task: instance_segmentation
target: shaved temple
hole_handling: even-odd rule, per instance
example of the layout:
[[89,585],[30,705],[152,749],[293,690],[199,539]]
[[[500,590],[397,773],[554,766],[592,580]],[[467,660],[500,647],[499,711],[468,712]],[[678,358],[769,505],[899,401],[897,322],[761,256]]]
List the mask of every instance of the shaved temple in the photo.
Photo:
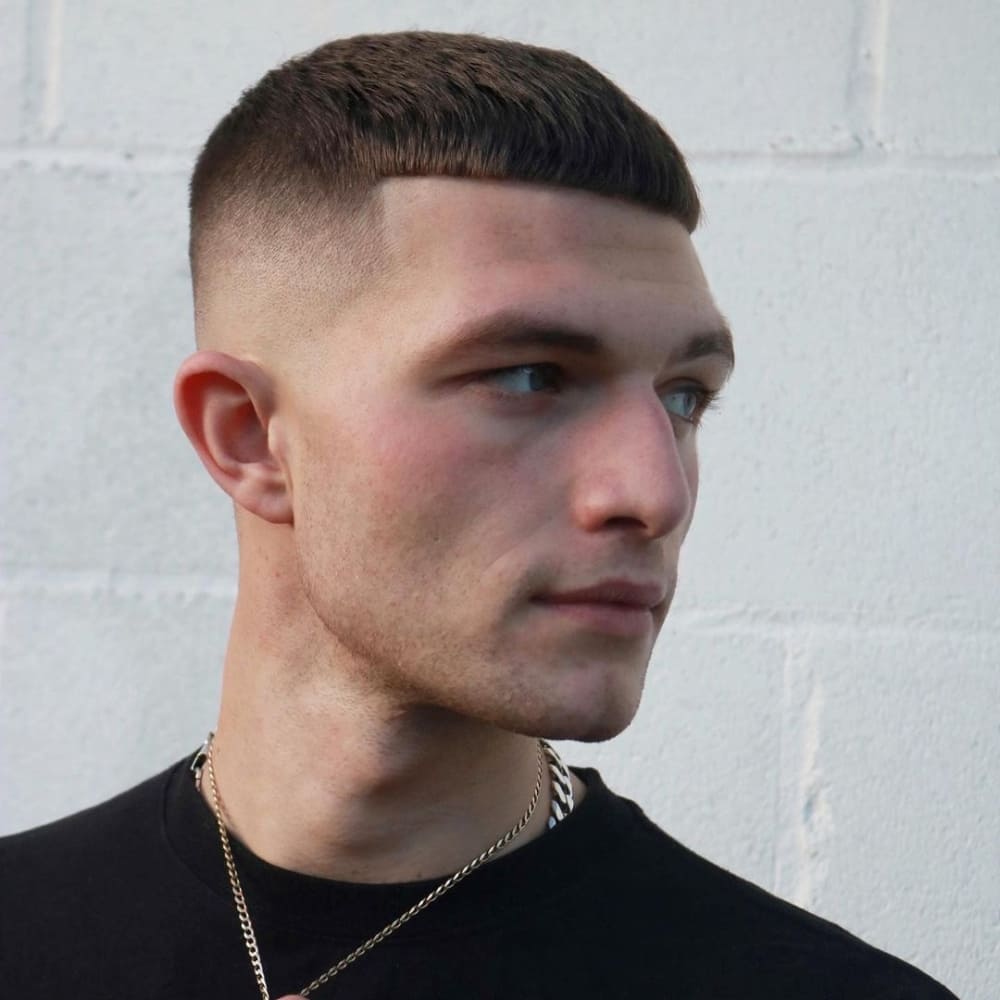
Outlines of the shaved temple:
[[377,188],[362,203],[346,204],[304,197],[300,203],[280,210],[265,201],[245,200],[217,216],[200,234],[195,299],[196,346],[270,361],[307,362],[313,332],[329,329],[349,302],[377,289],[384,276],[381,199]]

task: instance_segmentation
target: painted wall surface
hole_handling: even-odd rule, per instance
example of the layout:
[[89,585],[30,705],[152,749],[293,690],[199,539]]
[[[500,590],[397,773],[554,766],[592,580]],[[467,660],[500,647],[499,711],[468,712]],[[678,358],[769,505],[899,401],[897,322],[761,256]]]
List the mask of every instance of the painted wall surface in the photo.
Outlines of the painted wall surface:
[[660,119],[690,158],[707,210],[696,244],[737,339],[738,368],[721,410],[703,426],[700,508],[684,554],[678,598],[656,650],[643,706],[632,728],[606,746],[564,746],[570,762],[598,765],[612,786],[638,800],[658,823],[697,851],[926,969],[968,1000],[995,998],[1000,974],[1000,760],[997,597],[1000,579],[1000,335],[1000,9],[994,0],[623,0],[619,3],[404,0],[397,2],[0,0],[0,461],[0,833],[26,828],[106,798],[193,750],[213,721],[234,583],[235,547],[228,502],[207,478],[176,424],[170,400],[172,374],[193,343],[186,256],[185,184],[198,145],[243,89],[279,60],[338,35],[407,28],[480,31],[573,50],[605,71]]

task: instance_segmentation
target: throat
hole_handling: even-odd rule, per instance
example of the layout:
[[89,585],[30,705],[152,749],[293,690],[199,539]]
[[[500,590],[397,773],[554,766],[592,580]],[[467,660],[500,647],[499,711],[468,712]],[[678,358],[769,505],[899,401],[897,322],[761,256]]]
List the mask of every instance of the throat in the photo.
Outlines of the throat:
[[[228,834],[240,840],[253,854],[276,867],[320,878],[367,884],[403,883],[450,876],[484,853],[490,861],[519,848],[569,818],[582,792],[582,784],[569,772],[554,749],[543,742],[517,736],[502,767],[429,769],[419,782],[381,781],[362,790],[326,786],[306,769],[285,782],[274,781],[279,775],[244,766],[239,742],[222,734],[206,746],[192,765],[201,764],[200,793]],[[258,780],[247,780],[248,771]]]

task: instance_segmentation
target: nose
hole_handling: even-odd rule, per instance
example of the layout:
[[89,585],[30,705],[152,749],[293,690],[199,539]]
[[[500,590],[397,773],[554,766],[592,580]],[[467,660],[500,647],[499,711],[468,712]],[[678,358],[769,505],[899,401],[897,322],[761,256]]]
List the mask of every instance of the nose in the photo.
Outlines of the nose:
[[665,537],[690,522],[697,491],[697,464],[693,428],[676,427],[654,391],[633,391],[623,395],[596,415],[577,441],[573,501],[574,515],[581,528],[591,532],[613,527],[625,528],[650,539]]

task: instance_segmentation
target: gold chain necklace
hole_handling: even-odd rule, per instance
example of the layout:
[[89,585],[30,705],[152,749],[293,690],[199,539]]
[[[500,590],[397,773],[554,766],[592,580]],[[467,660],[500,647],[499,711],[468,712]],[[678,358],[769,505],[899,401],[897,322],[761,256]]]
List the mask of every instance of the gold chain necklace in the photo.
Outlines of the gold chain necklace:
[[[319,988],[385,939],[491,858],[497,851],[506,846],[518,836],[530,820],[535,810],[541,790],[544,769],[545,743],[539,739],[537,743],[537,777],[529,805],[515,826],[479,855],[440,884],[415,904],[294,995],[289,995],[279,1000],[300,1000]],[[262,1000],[271,1000],[253,927],[236,867],[226,827],[225,816],[215,777],[213,760],[214,734],[210,734],[192,766],[199,789],[201,773],[200,759],[207,767],[211,797],[227,872],[243,936]]]

